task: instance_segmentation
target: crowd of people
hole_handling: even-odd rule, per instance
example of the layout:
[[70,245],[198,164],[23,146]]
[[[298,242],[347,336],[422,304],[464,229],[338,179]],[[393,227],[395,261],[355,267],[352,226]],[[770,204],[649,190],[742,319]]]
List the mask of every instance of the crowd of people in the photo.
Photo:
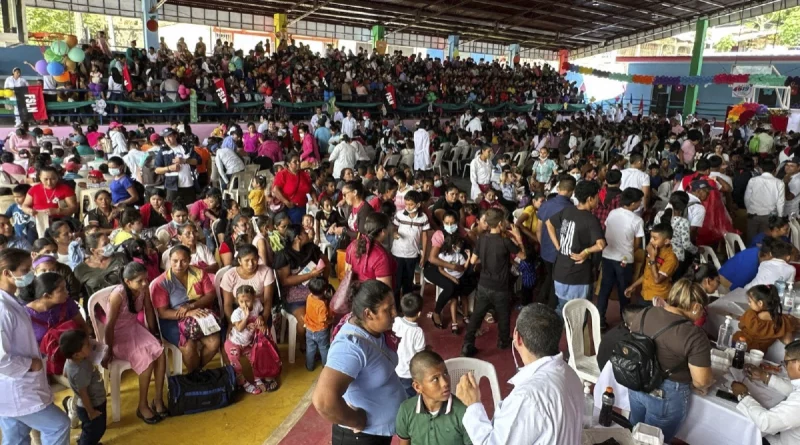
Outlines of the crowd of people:
[[[312,400],[319,414],[332,423],[333,444],[389,444],[395,434],[405,443],[581,443],[583,385],[560,353],[564,307],[574,299],[596,300],[607,349],[620,330],[636,326],[647,336],[674,327],[655,339],[660,367],[671,371],[658,389],[660,397],[631,390],[630,422],[657,426],[670,442],[684,421],[691,391],[706,393],[712,385],[711,342],[703,330],[708,302],[721,291],[746,288],[751,306],[738,322],[750,348],[765,351],[776,340],[787,344],[784,366],[792,382],[749,368],[746,375],[780,389],[789,398],[768,411],[736,385],[740,410],[757,424],[769,444],[796,443],[800,427],[792,410],[799,396],[800,343],[793,342],[798,320],[783,313],[774,282],[794,282],[797,252],[787,235],[800,201],[800,134],[770,133],[756,123],[733,126],[719,137],[709,121],[691,116],[644,116],[617,107],[565,115],[534,112],[493,116],[481,109],[450,118],[428,113],[414,124],[318,107],[307,122],[262,115],[259,122],[224,122],[201,142],[186,121],[173,123],[162,132],[111,122],[107,133],[75,124],[71,136],[59,140],[50,128],[22,125],[7,136],[0,159],[0,195],[12,195],[14,202],[0,218],[0,363],[1,385],[16,396],[0,403],[0,426],[5,440],[23,442],[32,429],[41,433],[42,443],[67,444],[71,420],[82,423],[82,443],[99,443],[105,429],[105,389],[90,359],[93,338],[102,338],[107,348],[100,365],[124,359],[139,377],[138,418],[151,425],[169,417],[162,394],[166,364],[162,341],[179,348],[187,373],[204,368],[219,354],[233,367],[238,387],[253,395],[280,389],[280,365],[249,380],[242,371],[241,360],[254,360],[255,342],[273,342],[269,328],[279,321],[281,309],[298,319],[296,336],[310,372],[321,361],[323,369]],[[292,81],[300,82],[297,94],[317,94],[320,70],[338,67],[327,82],[344,86],[383,82],[422,92],[448,84],[442,95],[474,95],[480,103],[512,89],[521,101],[530,88],[547,101],[574,93],[566,83],[553,90],[537,83],[558,75],[549,68],[501,69],[496,65],[345,54],[333,49],[322,59],[288,43],[272,56],[262,47],[246,57],[222,44],[209,59],[203,47],[177,49],[178,67],[164,46],[152,58],[134,49],[116,63],[163,64],[164,69],[204,72],[203,64],[226,67],[248,89],[265,75],[273,89],[287,76],[282,58],[293,61]],[[443,359],[426,341],[425,331],[448,328],[465,357],[481,356],[474,342],[484,324],[497,323],[496,348],[513,348],[521,360],[511,392],[489,420],[471,373],[452,388]],[[728,259],[720,270],[700,259],[699,248],[718,249],[725,233],[739,230],[749,247]],[[349,314],[339,318],[330,308],[338,270],[351,277]],[[76,394],[63,405],[69,416],[54,406],[48,380],[63,374]],[[89,308],[88,297],[105,288],[113,289],[105,304]],[[200,319],[220,324],[220,333],[204,334]],[[616,294],[621,325],[609,330],[618,317],[607,313]],[[427,294],[415,284],[418,276],[437,290]],[[104,319],[101,336],[86,317]]]

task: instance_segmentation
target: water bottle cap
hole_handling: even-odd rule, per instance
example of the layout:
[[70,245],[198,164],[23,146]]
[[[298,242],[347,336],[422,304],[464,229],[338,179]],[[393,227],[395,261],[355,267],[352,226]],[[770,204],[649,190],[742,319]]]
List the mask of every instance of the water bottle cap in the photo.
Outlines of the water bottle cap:
[[613,395],[613,388],[609,386],[610,387],[607,387],[605,392],[608,393],[612,393]]

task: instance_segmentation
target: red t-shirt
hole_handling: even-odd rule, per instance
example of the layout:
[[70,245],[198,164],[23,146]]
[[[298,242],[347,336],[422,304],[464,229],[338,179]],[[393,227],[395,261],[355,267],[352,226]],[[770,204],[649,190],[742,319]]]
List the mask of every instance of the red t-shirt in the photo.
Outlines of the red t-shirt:
[[308,199],[306,195],[311,191],[311,180],[309,174],[305,171],[301,170],[296,174],[292,174],[288,169],[284,169],[277,174],[272,187],[279,189],[285,198],[293,203],[297,206],[306,206]]
[[367,253],[359,258],[356,257],[356,253],[358,240],[354,240],[349,245],[346,252],[346,262],[352,265],[352,269],[359,281],[365,281],[371,279],[376,279],[382,277],[391,277],[393,281],[397,271],[397,263],[393,256],[388,253],[380,243],[373,243]]
[[376,196],[374,197],[368,201],[368,203],[375,211],[376,212],[380,212],[381,210],[381,206],[382,202],[380,197]]
[[73,189],[64,183],[58,183],[54,190],[45,189],[44,185],[40,184],[36,184],[28,191],[28,195],[32,197],[32,208],[35,210],[59,209],[59,203],[71,197],[75,197],[75,193]]

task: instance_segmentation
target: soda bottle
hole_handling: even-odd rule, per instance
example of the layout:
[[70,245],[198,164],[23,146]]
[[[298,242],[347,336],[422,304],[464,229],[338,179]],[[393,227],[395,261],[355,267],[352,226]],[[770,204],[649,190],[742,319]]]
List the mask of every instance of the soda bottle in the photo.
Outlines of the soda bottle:
[[599,424],[604,427],[610,427],[612,423],[612,419],[614,402],[614,398],[615,398],[612,387],[607,387],[602,397],[602,406],[599,417]]
[[740,336],[737,340],[735,347],[735,351],[731,367],[738,369],[743,369],[745,362],[745,356],[747,348],[746,340],[744,336]]
[[584,394],[585,400],[583,424],[584,428],[591,428],[594,423],[593,419],[594,413],[594,401],[593,396],[590,389],[591,383],[589,382],[584,382]]

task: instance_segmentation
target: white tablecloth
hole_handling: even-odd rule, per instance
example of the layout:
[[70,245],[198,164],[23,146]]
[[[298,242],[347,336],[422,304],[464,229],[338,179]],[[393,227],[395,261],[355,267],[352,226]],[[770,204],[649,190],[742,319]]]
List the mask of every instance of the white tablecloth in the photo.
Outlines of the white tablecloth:
[[[700,396],[694,393],[690,396],[689,407],[687,416],[676,437],[692,445],[762,445],[761,433],[751,420],[736,410],[736,403],[721,399],[715,396],[719,385],[715,385],[706,396]],[[602,371],[595,388],[594,395],[595,405],[599,407],[602,403],[602,394],[607,387],[612,387],[615,395],[615,406],[623,411],[630,412],[630,405],[628,397],[629,390],[616,382],[610,361]]]
[[583,429],[583,436],[582,445],[592,445],[601,443],[611,438],[613,438],[618,441],[621,445],[635,445],[632,434],[629,430],[622,428],[608,428],[596,427],[598,428]]
[[[724,324],[726,315],[731,315],[734,319],[734,332],[738,331],[738,318],[749,308],[747,296],[746,292],[743,288],[739,288],[721,297],[707,307],[707,320],[704,326],[704,329],[710,337],[715,339],[718,335],[720,326]],[[769,361],[780,363],[784,358],[785,345],[780,341],[775,341],[766,352],[764,358]]]

